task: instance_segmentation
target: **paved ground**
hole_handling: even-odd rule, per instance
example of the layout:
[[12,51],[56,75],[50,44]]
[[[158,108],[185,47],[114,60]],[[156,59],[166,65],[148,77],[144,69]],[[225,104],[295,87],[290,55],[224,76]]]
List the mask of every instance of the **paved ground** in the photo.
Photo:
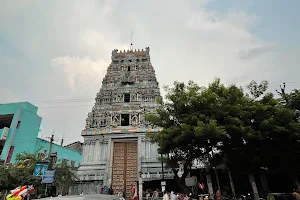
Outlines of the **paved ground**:
[[42,200],[103,200],[117,200],[121,199],[117,196],[111,195],[95,194],[93,195],[76,195],[62,196],[49,198],[45,198]]

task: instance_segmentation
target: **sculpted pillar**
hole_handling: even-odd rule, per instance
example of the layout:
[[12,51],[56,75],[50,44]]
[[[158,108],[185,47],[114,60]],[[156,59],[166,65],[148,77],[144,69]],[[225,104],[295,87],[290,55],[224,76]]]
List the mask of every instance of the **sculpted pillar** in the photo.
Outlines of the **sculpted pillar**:
[[103,149],[104,147],[103,154],[103,160],[105,160],[106,161],[108,157],[107,156],[108,152],[108,148],[107,141],[104,141],[103,144]]
[[100,148],[99,150],[100,146],[100,142],[97,138],[95,145],[94,152],[94,162],[98,162],[97,163],[101,160],[99,160]]
[[91,152],[90,154],[91,146],[91,141],[88,141],[87,144],[87,162],[90,162],[91,158]]
[[85,163],[86,154],[85,156],[86,152],[85,153],[86,149],[86,141],[85,143],[84,141],[83,145],[82,149],[83,147],[82,152],[82,157],[81,162],[84,163]]
[[99,153],[100,161],[102,161],[104,160],[103,156],[104,158],[104,144],[102,140],[100,143],[100,149],[99,147],[100,151]]
[[90,153],[91,157],[90,161],[93,162],[95,162],[95,145],[96,141],[94,140],[92,141],[91,142],[91,148]]

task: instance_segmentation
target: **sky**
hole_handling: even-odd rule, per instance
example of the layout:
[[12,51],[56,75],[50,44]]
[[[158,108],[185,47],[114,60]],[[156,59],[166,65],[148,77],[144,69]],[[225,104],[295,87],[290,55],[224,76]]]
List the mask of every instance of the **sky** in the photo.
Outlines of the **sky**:
[[143,49],[149,46],[151,58],[160,86],[172,85],[174,81],[193,81],[205,86],[217,77],[225,84],[236,84],[244,86],[252,80],[260,81],[265,80],[269,81],[269,91],[273,92],[285,81],[288,91],[300,87],[299,75],[300,51],[299,0],[171,0],[90,0],[86,1],[74,0],[49,0],[45,1],[31,0],[0,0],[0,103],[28,101],[39,107],[38,113],[42,120],[39,136],[45,138],[54,133],[57,144],[64,137],[65,144],[80,140],[82,141],[81,132],[84,128],[86,119],[93,106],[96,93],[100,90],[103,77],[110,62],[112,49],[129,49],[132,30],[134,49]]

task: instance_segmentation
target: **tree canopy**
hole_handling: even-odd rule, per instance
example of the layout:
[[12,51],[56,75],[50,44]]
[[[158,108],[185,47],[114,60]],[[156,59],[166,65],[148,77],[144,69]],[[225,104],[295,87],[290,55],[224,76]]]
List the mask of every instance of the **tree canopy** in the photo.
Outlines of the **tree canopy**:
[[[287,103],[282,105],[282,100],[275,98],[272,93],[266,93],[268,86],[268,82],[264,81],[260,83],[253,81],[247,86],[247,92],[234,84],[227,86],[221,83],[220,79],[216,79],[206,87],[201,87],[192,81],[187,84],[180,82],[175,82],[173,87],[167,89],[166,102],[160,101],[156,114],[151,114],[145,117],[153,126],[161,127],[162,131],[148,135],[153,142],[157,142],[159,146],[159,153],[167,154],[169,159],[166,159],[166,163],[172,168],[176,175],[178,166],[177,161],[185,161],[183,179],[189,171],[193,160],[199,158],[206,158],[213,167],[223,162],[228,167],[239,171],[248,172],[258,170],[263,167],[276,172],[289,170],[294,172],[299,166],[295,165],[291,165],[292,161],[300,158],[300,148],[299,141],[300,126],[298,122],[297,107],[300,101],[295,93],[286,95]],[[288,162],[282,162],[283,159]]]
[[72,170],[72,168],[67,164],[63,162],[64,163],[59,164],[55,166],[55,185],[57,186],[61,193],[62,193],[66,190],[65,189],[70,187],[75,180],[77,178]]
[[[17,163],[13,164],[0,164],[0,191],[5,190],[10,190],[15,188],[21,185],[32,184],[36,189],[42,188],[41,183],[41,177],[33,176],[33,172],[35,167],[38,162],[43,162],[47,161],[46,154],[39,153],[41,149],[39,149],[33,153],[24,152],[16,156]],[[73,182],[76,177],[72,170],[72,167],[65,163],[56,164],[54,168],[56,172],[54,184],[62,191],[70,186]]]

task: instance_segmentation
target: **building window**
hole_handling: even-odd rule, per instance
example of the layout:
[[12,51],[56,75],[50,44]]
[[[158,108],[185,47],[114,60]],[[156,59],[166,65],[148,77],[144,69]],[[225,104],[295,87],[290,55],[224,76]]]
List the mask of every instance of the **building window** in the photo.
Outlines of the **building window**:
[[129,126],[129,114],[121,114],[121,126]]
[[4,147],[1,143],[0,146],[0,155],[1,155]]
[[128,65],[127,70],[130,71],[130,66],[129,67]]
[[130,94],[126,93],[125,95],[124,93],[124,102],[128,103],[129,101],[130,103]]
[[21,121],[18,121],[16,128],[18,129],[20,127]]

